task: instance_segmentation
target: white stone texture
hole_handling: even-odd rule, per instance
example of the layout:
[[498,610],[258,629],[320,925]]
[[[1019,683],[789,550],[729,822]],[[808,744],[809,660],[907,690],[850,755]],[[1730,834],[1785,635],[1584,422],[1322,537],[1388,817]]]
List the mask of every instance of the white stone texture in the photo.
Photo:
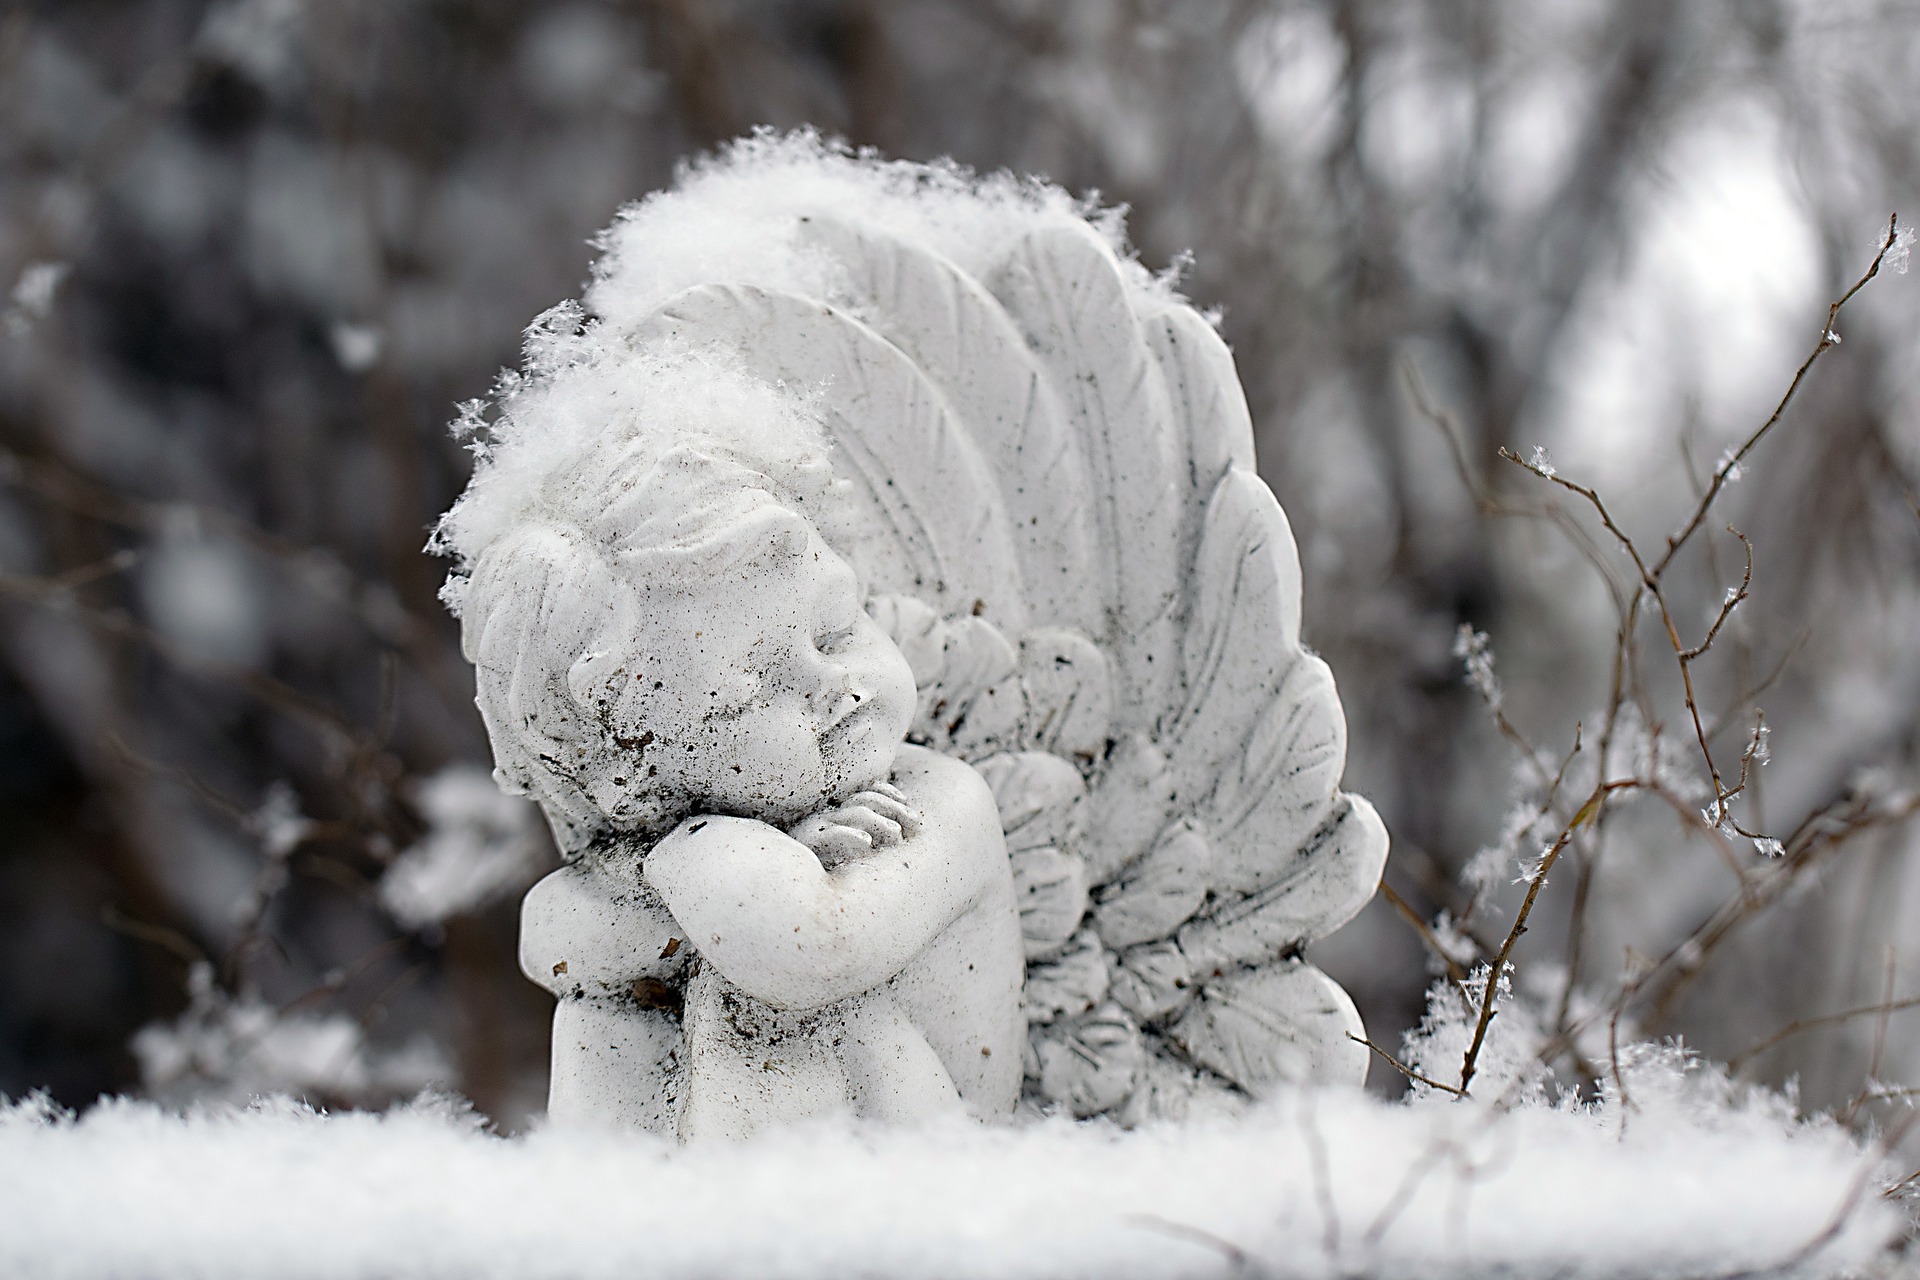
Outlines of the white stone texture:
[[1127,256],[1113,218],[1089,219],[1058,190],[839,155],[806,137],[754,139],[621,216],[583,307],[559,308],[530,331],[528,372],[509,379],[473,485],[440,534],[461,562],[448,596],[462,616],[504,782],[539,798],[573,864],[532,891],[523,918],[523,967],[562,1001],[555,1029],[553,1117],[702,1137],[841,1111],[905,1123],[958,1109],[998,1119],[1025,1107],[1142,1121],[1308,1084],[1360,1082],[1368,1063],[1352,1001],[1298,953],[1357,913],[1377,887],[1388,837],[1365,800],[1340,792],[1346,725],[1329,669],[1300,646],[1298,559],[1284,512],[1254,472],[1251,422],[1229,351],[1205,319]]

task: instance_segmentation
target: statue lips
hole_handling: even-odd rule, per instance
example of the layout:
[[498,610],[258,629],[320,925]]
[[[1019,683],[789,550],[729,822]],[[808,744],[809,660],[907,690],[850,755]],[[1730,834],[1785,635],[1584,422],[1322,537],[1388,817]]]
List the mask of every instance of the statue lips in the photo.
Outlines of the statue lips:
[[[850,694],[843,697],[819,736],[821,754],[831,767],[835,761],[845,763],[850,752],[863,737],[870,736],[876,726],[876,717],[883,709],[878,701]],[[869,780],[858,780],[862,786]]]
[[841,734],[862,710],[871,708],[871,704],[856,694],[848,693],[840,697],[821,733],[823,741],[829,737]]

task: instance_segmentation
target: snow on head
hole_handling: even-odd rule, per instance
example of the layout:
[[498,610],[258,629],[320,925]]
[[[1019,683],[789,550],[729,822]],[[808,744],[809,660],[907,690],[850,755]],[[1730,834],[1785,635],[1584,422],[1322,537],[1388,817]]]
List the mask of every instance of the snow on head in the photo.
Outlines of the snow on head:
[[[529,331],[527,373],[507,379],[497,420],[476,443],[476,475],[436,532],[436,545],[458,561],[443,595],[463,623],[463,651],[476,668],[478,703],[489,726],[502,785],[540,800],[564,853],[578,853],[604,821],[582,775],[607,756],[613,729],[580,703],[582,691],[560,678],[586,659],[632,642],[646,615],[638,594],[646,584],[689,580],[750,552],[771,528],[798,523],[792,512],[821,507],[830,482],[825,440],[804,395],[755,380],[722,353],[662,347],[638,351],[570,308],[558,308]],[[636,826],[660,819],[665,810],[643,805],[625,816]]]

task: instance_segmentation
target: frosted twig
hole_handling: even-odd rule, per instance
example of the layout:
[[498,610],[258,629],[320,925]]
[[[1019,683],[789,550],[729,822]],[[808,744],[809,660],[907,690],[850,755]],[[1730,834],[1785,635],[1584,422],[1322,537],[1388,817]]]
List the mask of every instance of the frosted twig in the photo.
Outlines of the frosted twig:
[[1150,1230],[1216,1250],[1233,1266],[1236,1272],[1245,1273],[1250,1269],[1251,1259],[1245,1250],[1201,1228],[1163,1218],[1150,1213],[1136,1212],[1125,1215],[1123,1221]]
[[1729,700],[1726,706],[1714,716],[1708,727],[1709,741],[1717,738],[1734,716],[1743,711],[1777,682],[1791,663],[1805,647],[1812,634],[1811,628],[1803,628],[1759,681]]
[[[152,535],[161,534],[185,517],[197,528],[214,530],[296,570],[287,577],[323,595],[343,598],[348,612],[378,641],[400,648],[448,706],[464,709],[468,698],[459,692],[459,681],[449,677],[431,628],[391,592],[380,591],[357,576],[331,551],[290,541],[251,522],[205,504],[144,501],[104,488],[69,466],[0,447],[0,478],[74,513],[115,527]],[[141,553],[127,550],[117,554],[136,557]],[[133,560],[116,568],[132,568]]]
[[1753,549],[1751,541],[1739,530],[1730,525],[1726,528],[1741,542],[1745,553],[1745,562],[1742,579],[1737,588],[1729,589],[1718,612],[1705,636],[1698,645],[1682,652],[1679,656],[1681,663],[1690,663],[1706,653],[1712,646],[1722,627],[1740,603],[1749,598],[1753,571]]
[[1897,952],[1891,945],[1885,949],[1885,959],[1880,1007],[1876,1013],[1874,1035],[1864,1082],[1861,1088],[1849,1101],[1839,1117],[1841,1124],[1851,1125],[1860,1108],[1867,1102],[1880,1073],[1885,1048],[1897,971]]
[[1635,782],[1603,782],[1595,789],[1549,848],[1545,850],[1531,873],[1527,891],[1513,924],[1492,962],[1474,1033],[1463,1059],[1460,1087],[1463,1093],[1469,1088],[1488,1029],[1495,1013],[1498,979],[1506,970],[1513,948],[1526,930],[1526,924],[1550,871],[1579,828],[1596,817],[1611,793],[1639,783]]
[[53,579],[0,572],[0,594],[71,613],[106,633],[134,640],[181,668],[222,679],[239,686],[262,702],[349,743],[358,742],[360,731],[331,707],[270,676],[244,666],[213,659],[186,650],[136,620],[124,610],[90,605],[75,598],[70,589]]
[[1394,1055],[1368,1038],[1354,1035],[1349,1031],[1346,1038],[1364,1046],[1383,1059],[1408,1079],[1459,1097],[1468,1096],[1463,1088],[1446,1084],[1423,1074],[1401,1061]]
[[1298,1095],[1300,1124],[1306,1142],[1313,1179],[1316,1202],[1322,1217],[1323,1231],[1323,1247],[1329,1261],[1337,1263],[1341,1250],[1341,1231],[1337,1205],[1333,1195],[1331,1181],[1330,1155],[1314,1114],[1313,1093],[1303,1092]]
[[101,908],[100,921],[111,931],[163,948],[189,965],[207,962],[206,952],[181,931],[165,926],[137,920],[126,915],[110,902]]
[[1713,756],[1692,678],[1691,665],[1710,648],[1722,625],[1745,596],[1751,583],[1752,549],[1744,536],[1733,530],[1747,548],[1747,568],[1740,587],[1728,595],[1704,640],[1691,648],[1684,644],[1662,585],[1665,573],[1682,547],[1699,531],[1718,496],[1736,476],[1743,460],[1780,421],[1815,362],[1839,340],[1834,327],[1840,310],[1877,274],[1887,254],[1899,240],[1897,214],[1890,219],[1886,237],[1867,271],[1830,306],[1820,339],[1796,371],[1785,392],[1768,418],[1737,447],[1722,457],[1688,519],[1677,533],[1667,536],[1665,551],[1649,565],[1634,541],[1617,522],[1597,490],[1567,478],[1537,459],[1528,461],[1502,446],[1498,456],[1584,499],[1635,566],[1643,588],[1656,605],[1680,669],[1686,706],[1715,794],[1711,811],[1715,827],[1727,826],[1739,834],[1755,840],[1768,840],[1760,833],[1747,830],[1732,818],[1728,802],[1740,793],[1738,787],[1729,790]]
[[[1905,796],[1897,803],[1876,808],[1857,796],[1847,795],[1809,814],[1785,841],[1785,857],[1756,876],[1665,953],[1623,983],[1611,1007],[1614,1019],[1631,1004],[1646,1002],[1656,1022],[1685,983],[1701,971],[1707,958],[1743,923],[1781,898],[1807,870],[1817,865],[1823,852],[1839,848],[1862,831],[1901,822],[1920,812],[1920,796]],[[1599,1010],[1569,1022],[1543,1043],[1535,1056],[1549,1063],[1572,1047],[1576,1038],[1599,1018]]]
[[1677,533],[1668,536],[1666,550],[1652,568],[1652,577],[1661,578],[1677,553],[1703,524],[1714,502],[1737,471],[1742,461],[1779,422],[1814,364],[1830,348],[1839,342],[1835,326],[1841,310],[1868,282],[1875,278],[1888,254],[1898,242],[1898,216],[1890,216],[1887,233],[1868,269],[1841,297],[1830,304],[1820,338],[1795,373],[1782,397],[1766,420],[1715,467],[1712,479],[1688,520]]
[[1458,627],[1452,653],[1464,663],[1468,682],[1481,697],[1500,731],[1531,765],[1542,785],[1547,785],[1552,778],[1545,758],[1504,712],[1504,692],[1494,671],[1494,655],[1487,634],[1477,630],[1467,623],[1461,623]]

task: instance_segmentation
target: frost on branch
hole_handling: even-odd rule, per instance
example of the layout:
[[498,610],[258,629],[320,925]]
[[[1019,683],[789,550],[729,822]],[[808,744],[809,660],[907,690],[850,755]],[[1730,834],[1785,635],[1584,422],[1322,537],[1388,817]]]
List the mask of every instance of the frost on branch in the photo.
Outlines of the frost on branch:
[[1499,711],[1503,701],[1503,691],[1494,670],[1494,656],[1488,635],[1463,622],[1457,632],[1452,651],[1453,655],[1465,663],[1467,681],[1494,711]]
[[1886,250],[1883,264],[1896,273],[1906,274],[1910,267],[1911,254],[1916,236],[1915,230],[1911,227],[1900,228],[1895,234],[1891,244]]
[[[1533,1011],[1513,993],[1510,970],[1501,975],[1496,990],[1493,1017],[1475,1063],[1475,1096],[1543,1105],[1550,1074],[1537,1055],[1546,1038]],[[1402,1060],[1421,1076],[1449,1087],[1458,1082],[1466,1053],[1474,1035],[1491,968],[1482,964],[1459,984],[1439,980],[1429,988],[1426,1011],[1419,1026],[1405,1035]],[[1416,1079],[1412,1085],[1414,1097],[1438,1096],[1438,1090]]]
[[502,793],[488,770],[473,764],[454,764],[429,777],[419,787],[415,801],[430,825],[426,837],[400,855],[380,880],[380,902],[399,922],[416,929],[438,924],[452,916],[475,911],[525,887],[541,872],[545,850],[537,809],[525,800]]
[[174,1022],[149,1024],[131,1041],[147,1096],[169,1106],[212,1103],[242,1104],[265,1095],[288,1094],[330,1104],[379,1105],[416,1092],[450,1076],[450,1068],[430,1041],[418,1039],[399,1051],[382,1051],[369,1045],[359,1024],[345,1015],[280,1011],[254,996],[230,994],[216,984],[211,965],[201,961],[189,973],[190,1006]]

